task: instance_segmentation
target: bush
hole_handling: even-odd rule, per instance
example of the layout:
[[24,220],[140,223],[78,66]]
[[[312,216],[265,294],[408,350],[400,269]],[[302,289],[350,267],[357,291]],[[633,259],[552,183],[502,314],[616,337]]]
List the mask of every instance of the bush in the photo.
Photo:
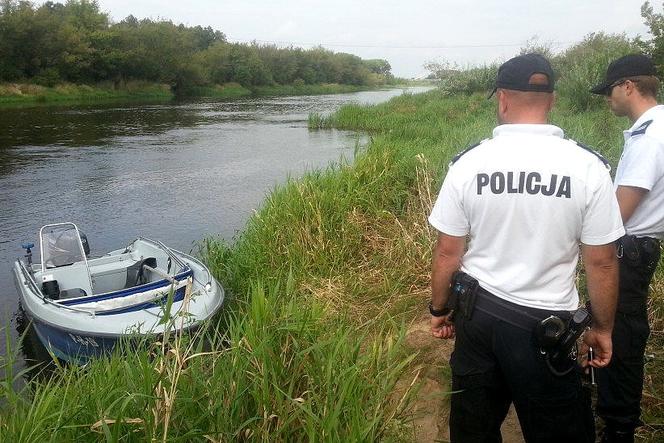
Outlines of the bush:
[[425,68],[432,70],[439,81],[439,85],[442,91],[445,95],[464,94],[470,94],[478,92],[485,93],[493,89],[498,68],[498,64],[496,63],[463,69],[459,69],[457,65],[452,65],[448,63],[436,64],[429,63]]
[[611,61],[628,53],[639,52],[635,42],[630,40],[623,34],[605,34],[600,32],[587,35],[581,42],[571,47],[560,55],[555,57],[552,61],[555,71],[559,77],[557,89],[559,96],[568,102],[570,109],[576,112],[595,109],[603,105],[601,98],[591,93],[590,89],[604,79],[607,67]]
[[[548,47],[531,43],[520,50],[520,54],[536,52],[544,54],[551,61],[557,76],[557,89],[559,97],[566,101],[570,110],[576,112],[599,108],[602,104],[602,98],[590,93],[590,89],[604,78],[607,66],[613,60],[628,53],[639,52],[638,41],[629,39],[623,34],[606,34],[601,32],[588,34],[581,42],[569,48],[561,54],[553,56]],[[494,88],[499,62],[461,69],[456,64],[444,63],[429,63],[425,66],[439,82],[440,88],[444,95],[487,93]]]
[[33,79],[34,82],[39,85],[49,87],[53,87],[61,81],[61,77],[59,71],[55,68],[48,68],[43,70],[37,75]]

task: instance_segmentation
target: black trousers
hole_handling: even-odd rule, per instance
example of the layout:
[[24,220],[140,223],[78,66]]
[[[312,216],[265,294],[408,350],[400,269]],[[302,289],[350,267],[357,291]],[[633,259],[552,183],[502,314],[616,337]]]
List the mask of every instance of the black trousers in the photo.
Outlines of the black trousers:
[[[461,443],[484,442],[502,442],[500,427],[513,401],[526,442],[594,442],[595,434],[589,393],[582,388],[579,374],[575,370],[562,377],[553,375],[549,370],[536,345],[534,333],[505,322],[487,313],[475,309],[471,321],[460,317],[455,320],[457,342],[450,362],[453,373],[450,421],[451,441]],[[519,307],[540,318],[546,318],[552,312]]]
[[641,410],[640,406],[644,375],[644,354],[647,341],[650,332],[647,313],[647,302],[649,287],[660,258],[659,241],[647,238],[636,238],[627,236],[619,241],[619,267],[620,271],[619,298],[613,333],[613,355],[608,367],[596,371],[598,390],[597,412],[609,429],[630,432],[642,424],[640,417]]

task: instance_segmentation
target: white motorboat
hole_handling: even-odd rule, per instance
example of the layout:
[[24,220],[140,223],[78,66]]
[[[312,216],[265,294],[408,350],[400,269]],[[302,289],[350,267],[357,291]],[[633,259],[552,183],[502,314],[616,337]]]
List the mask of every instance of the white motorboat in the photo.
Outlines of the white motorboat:
[[224,291],[205,265],[194,257],[172,249],[158,241],[138,238],[124,248],[109,252],[97,258],[90,258],[87,239],[72,222],[45,225],[39,232],[41,264],[32,264],[32,244],[23,244],[26,251],[25,259],[16,261],[12,270],[23,309],[32,320],[36,332],[43,344],[58,358],[69,361],[82,362],[111,350],[120,338],[130,336],[158,335],[170,330],[190,329],[199,325],[220,309],[224,299]]

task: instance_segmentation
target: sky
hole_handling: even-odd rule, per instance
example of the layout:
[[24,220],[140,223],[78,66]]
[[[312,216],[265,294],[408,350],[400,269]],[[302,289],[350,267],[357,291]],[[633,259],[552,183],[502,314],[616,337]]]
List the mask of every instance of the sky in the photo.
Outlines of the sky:
[[[428,74],[423,65],[428,62],[449,63],[466,66],[505,60],[514,55],[530,40],[548,45],[556,52],[580,41],[591,32],[624,33],[629,37],[640,35],[646,39],[650,37],[639,11],[645,0],[578,0],[530,1],[504,0],[500,1],[478,0],[457,1],[441,0],[309,0],[186,0],[174,1],[152,0],[98,0],[101,11],[108,13],[113,21],[119,21],[131,14],[138,18],[164,19],[190,26],[209,26],[224,33],[229,41],[271,43],[281,46],[291,45],[306,48],[319,44],[333,51],[351,53],[366,59],[379,58],[389,60],[394,75],[407,78],[422,77]],[[661,1],[651,2],[657,12],[661,12]]]

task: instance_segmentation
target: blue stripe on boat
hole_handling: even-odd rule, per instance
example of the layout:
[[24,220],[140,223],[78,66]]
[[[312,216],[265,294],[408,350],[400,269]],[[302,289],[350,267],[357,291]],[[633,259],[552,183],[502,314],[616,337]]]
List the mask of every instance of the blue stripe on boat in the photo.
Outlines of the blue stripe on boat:
[[[59,301],[59,304],[67,306],[112,299],[128,296],[134,294],[164,287],[170,285],[169,281],[165,279],[131,288],[121,290],[104,294],[84,297]],[[174,276],[174,279],[180,281],[185,279],[193,275],[193,271],[189,268],[186,268],[186,271],[180,273]]]

